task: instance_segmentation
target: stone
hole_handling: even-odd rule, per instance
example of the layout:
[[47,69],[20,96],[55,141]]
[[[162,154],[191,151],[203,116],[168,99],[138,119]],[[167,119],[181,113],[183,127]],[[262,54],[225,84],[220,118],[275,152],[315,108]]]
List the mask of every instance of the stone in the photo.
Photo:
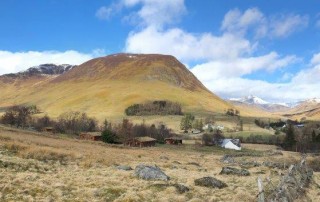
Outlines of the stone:
[[116,169],[121,170],[127,171],[134,170],[129,166],[124,165],[123,165],[116,166]]
[[250,174],[250,172],[248,170],[244,169],[240,169],[229,167],[223,167],[220,173],[221,174],[232,175],[245,176],[249,176]]
[[171,178],[165,174],[159,167],[155,166],[151,166],[140,164],[135,168],[134,175],[135,176],[141,179],[148,180],[162,180],[167,181]]
[[221,189],[228,186],[227,185],[227,184],[215,178],[211,177],[205,177],[201,178],[194,180],[194,182],[196,186],[200,186],[212,188],[217,188]]
[[176,188],[177,192],[181,194],[189,191],[189,188],[187,186],[180,184],[174,184],[172,185]]

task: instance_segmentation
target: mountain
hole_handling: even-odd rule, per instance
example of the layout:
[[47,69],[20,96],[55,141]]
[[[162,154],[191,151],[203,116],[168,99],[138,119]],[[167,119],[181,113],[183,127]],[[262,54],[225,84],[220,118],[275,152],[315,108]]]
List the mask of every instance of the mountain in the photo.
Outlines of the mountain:
[[261,105],[268,104],[270,103],[256,96],[250,95],[248,96],[247,96],[243,98],[232,98],[229,100],[233,101],[240,102],[248,104],[254,104]]
[[235,105],[240,106],[244,105],[248,107],[259,109],[269,112],[281,112],[290,109],[290,107],[285,104],[277,103],[271,103],[264,100],[256,96],[255,96],[252,95],[241,98],[232,98],[228,101]]
[[320,99],[318,98],[311,98],[313,99],[308,99],[303,101],[297,102],[295,106],[290,110],[285,113],[284,116],[292,118],[301,118],[303,117],[311,119],[319,119],[320,117]]
[[16,73],[6,74],[1,77],[9,77],[13,78],[24,77],[28,77],[32,76],[45,74],[48,75],[57,75],[62,74],[68,71],[74,67],[75,67],[74,65],[64,64],[60,65],[54,64],[42,64],[38,66],[31,67],[25,71],[20,72]]
[[71,110],[78,110],[86,112],[90,115],[102,119],[110,117],[123,117],[125,108],[133,104],[156,100],[167,100],[181,103],[184,111],[199,112],[215,112],[224,113],[225,109],[234,107],[218,97],[211,92],[182,64],[177,59],[172,56],[155,54],[116,54],[90,60],[78,66],[71,67],[67,66],[56,71],[47,70],[47,65],[41,66],[27,70],[27,72],[38,72],[35,74],[31,73],[26,76],[18,76],[6,75],[0,76],[0,107],[5,107],[18,104],[35,104],[51,116],[55,117],[63,112]]

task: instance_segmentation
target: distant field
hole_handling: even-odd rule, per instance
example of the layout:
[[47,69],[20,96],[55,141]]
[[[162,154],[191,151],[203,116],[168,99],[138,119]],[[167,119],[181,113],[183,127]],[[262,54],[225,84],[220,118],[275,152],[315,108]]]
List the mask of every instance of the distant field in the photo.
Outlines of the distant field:
[[[82,141],[64,136],[57,135],[53,136],[34,132],[28,132],[0,126],[0,201],[119,201],[193,201],[256,201],[258,190],[256,183],[257,177],[261,176],[265,184],[267,184],[266,177],[276,184],[279,178],[278,173],[285,171],[267,167],[247,167],[251,175],[241,177],[230,175],[220,175],[221,168],[226,165],[219,160],[225,154],[232,154],[243,155],[237,158],[238,161],[266,161],[291,163],[299,160],[300,154],[285,151],[282,155],[265,156],[265,150],[275,149],[275,147],[259,145],[258,149],[253,145],[244,144],[242,151],[225,150],[219,147],[204,147],[193,145],[174,146],[170,145],[160,145],[150,148],[133,148],[109,145],[97,142]],[[147,181],[139,179],[133,176],[133,171],[123,171],[115,169],[115,165],[127,165],[133,168],[142,163],[148,165],[156,165],[172,178],[167,182],[159,181]],[[226,183],[228,187],[221,189],[206,188],[195,185],[194,180],[206,176],[214,177]],[[319,189],[315,184],[311,184],[306,193],[309,200],[320,201]],[[190,191],[182,194],[178,193],[174,187],[161,186],[174,183],[178,183],[189,187]],[[314,182],[320,184],[320,174],[315,172]],[[238,164],[230,166],[239,168]],[[315,157],[308,156],[309,160]]]

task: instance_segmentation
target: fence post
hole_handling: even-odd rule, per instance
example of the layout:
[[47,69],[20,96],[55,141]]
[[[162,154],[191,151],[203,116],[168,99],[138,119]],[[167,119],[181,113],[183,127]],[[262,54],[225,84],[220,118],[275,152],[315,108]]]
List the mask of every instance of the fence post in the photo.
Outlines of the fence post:
[[258,196],[258,202],[263,202],[265,201],[264,198],[265,200],[264,195],[263,183],[260,177],[260,175],[257,180],[259,193]]

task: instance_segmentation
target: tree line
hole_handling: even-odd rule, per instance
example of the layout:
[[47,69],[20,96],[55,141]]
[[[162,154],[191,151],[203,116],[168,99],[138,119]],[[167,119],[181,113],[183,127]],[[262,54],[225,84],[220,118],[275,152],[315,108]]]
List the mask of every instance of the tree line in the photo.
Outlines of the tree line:
[[134,116],[153,115],[183,115],[182,110],[181,104],[169,101],[152,101],[154,102],[149,102],[142,104],[134,104],[125,109],[125,114],[129,116]]
[[138,124],[134,124],[127,119],[123,119],[121,123],[112,123],[105,120],[101,127],[95,118],[89,116],[85,113],[77,111],[71,111],[62,113],[57,119],[52,119],[47,115],[40,117],[33,117],[32,115],[40,112],[36,106],[14,106],[8,108],[4,114],[0,119],[0,123],[19,128],[30,128],[39,131],[49,127],[53,129],[53,132],[77,135],[83,132],[102,132],[102,139],[108,143],[121,143],[132,138],[144,136],[148,136],[156,139],[159,143],[163,143],[164,139],[171,136],[171,130],[166,125],[161,123],[157,125],[154,124],[148,125],[144,123]]

